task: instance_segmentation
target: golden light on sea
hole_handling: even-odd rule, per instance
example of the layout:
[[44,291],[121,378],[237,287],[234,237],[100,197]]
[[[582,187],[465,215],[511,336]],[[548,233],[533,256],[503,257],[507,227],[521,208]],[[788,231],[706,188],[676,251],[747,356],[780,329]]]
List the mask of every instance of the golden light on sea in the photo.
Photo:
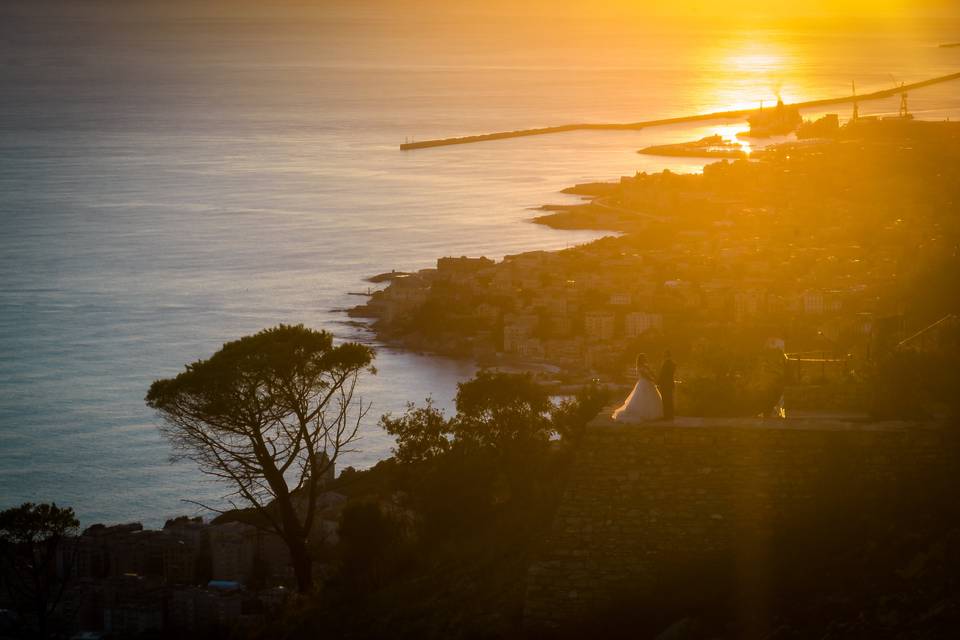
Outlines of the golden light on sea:
[[696,55],[703,60],[720,61],[725,73],[722,81],[702,85],[703,94],[700,100],[704,111],[741,110],[758,108],[762,101],[765,106],[774,106],[779,97],[788,103],[808,98],[798,86],[788,80],[802,56],[793,49],[790,42],[778,39],[775,33],[765,30],[744,30],[732,33],[721,41],[709,43]]
[[753,147],[749,139],[741,139],[737,137],[739,133],[744,133],[749,131],[749,125],[743,121],[738,123],[720,124],[712,126],[710,135],[720,135],[725,141],[739,144],[742,150],[748,155],[752,153]]
[[751,74],[766,74],[775,73],[782,70],[785,63],[783,54],[768,43],[747,43],[741,50],[731,53],[726,59],[726,64],[731,70]]

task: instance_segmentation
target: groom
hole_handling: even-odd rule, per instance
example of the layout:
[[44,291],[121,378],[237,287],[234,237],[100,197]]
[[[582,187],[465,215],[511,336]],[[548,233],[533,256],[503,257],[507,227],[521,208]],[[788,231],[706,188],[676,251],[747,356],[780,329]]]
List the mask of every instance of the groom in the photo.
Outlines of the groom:
[[672,360],[670,351],[669,350],[664,353],[665,358],[660,370],[657,382],[662,398],[664,420],[673,420],[674,416],[674,385],[675,365]]

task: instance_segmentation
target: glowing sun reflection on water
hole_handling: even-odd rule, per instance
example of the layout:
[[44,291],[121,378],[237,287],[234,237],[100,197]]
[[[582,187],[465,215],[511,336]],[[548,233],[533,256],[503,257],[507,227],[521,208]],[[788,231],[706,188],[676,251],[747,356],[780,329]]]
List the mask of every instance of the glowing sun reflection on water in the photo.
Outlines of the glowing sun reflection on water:
[[741,139],[737,137],[738,133],[749,131],[749,125],[745,122],[741,123],[721,124],[711,127],[711,135],[720,135],[725,141],[739,144],[742,150],[748,155],[752,154],[753,146],[748,139]]
[[784,82],[791,76],[799,61],[799,52],[795,51],[789,41],[779,39],[772,33],[743,32],[710,46],[698,54],[714,60],[721,60],[726,72],[723,84],[713,86],[714,93],[705,99],[704,103],[712,106],[716,110],[742,110],[758,108],[762,101],[765,106],[774,106],[779,97],[788,103],[804,99],[802,87],[788,85]]
[[[735,53],[728,57],[726,62],[729,67],[743,73],[756,74],[768,74],[782,71],[784,66],[784,57],[778,52],[765,45],[750,44],[747,49]],[[754,48],[758,46],[763,46],[758,51]]]

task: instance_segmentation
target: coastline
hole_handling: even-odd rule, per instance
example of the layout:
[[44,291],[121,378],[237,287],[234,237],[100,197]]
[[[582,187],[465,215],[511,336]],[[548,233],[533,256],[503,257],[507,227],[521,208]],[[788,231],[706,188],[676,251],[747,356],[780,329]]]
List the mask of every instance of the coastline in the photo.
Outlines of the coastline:
[[[437,340],[418,333],[403,334],[389,329],[382,321],[384,316],[377,308],[377,298],[393,286],[400,285],[408,278],[433,279],[439,269],[427,268],[413,273],[396,269],[363,278],[368,282],[388,285],[383,289],[371,291],[366,302],[343,310],[355,323],[367,329],[373,337],[373,344],[420,355],[458,360],[483,368],[530,373],[558,395],[572,394],[593,381],[592,377],[579,375],[571,379],[562,363],[490,351],[479,353],[456,340]],[[601,181],[575,184],[561,189],[559,193],[584,197],[585,203],[562,205],[543,204],[534,209],[551,212],[546,215],[532,217],[523,222],[542,225],[557,230],[587,230],[619,234],[630,228],[621,214],[602,206],[602,199],[615,191],[618,183]],[[505,256],[504,260],[531,255],[557,254],[565,250],[532,249],[514,256]],[[575,246],[574,248],[590,246],[610,236],[606,236]],[[483,260],[487,258],[438,258],[438,263],[444,260]],[[617,389],[622,383],[611,385]]]
[[[780,144],[750,156],[762,163],[741,159],[708,164],[703,174],[660,173],[621,177],[617,182],[580,183],[562,190],[563,194],[581,196],[585,202],[567,205],[542,204],[531,222],[557,229],[589,229],[612,234],[562,251],[532,250],[493,261],[485,258],[449,257],[438,259],[436,266],[390,279],[389,285],[349,312],[350,317],[363,318],[378,342],[395,348],[473,361],[480,366],[526,368],[548,385],[572,387],[600,379],[613,382],[625,380],[627,354],[659,343],[672,332],[676,342],[682,332],[767,331],[763,324],[801,312],[810,295],[837,297],[834,325],[853,321],[842,316],[861,304],[860,289],[887,285],[866,275],[846,293],[827,292],[819,282],[785,272],[778,280],[792,283],[787,296],[768,292],[778,279],[771,267],[779,250],[774,229],[794,222],[773,223],[766,196],[757,197],[749,190],[735,195],[706,187],[730,173],[731,179],[748,167],[766,166],[773,175],[810,159],[815,169],[820,154],[851,160],[874,151],[893,152],[900,137],[915,138],[939,151],[935,137],[942,131],[954,136],[957,123],[886,119],[869,119],[839,131],[836,138]],[[731,243],[729,230],[744,224],[763,239],[764,250],[756,251],[734,245],[712,259],[719,265],[747,259],[742,268],[757,274],[741,283],[686,263],[688,256],[717,242]],[[800,189],[795,196],[816,208],[816,196]],[[805,251],[816,256],[823,241],[814,235]],[[815,339],[820,316],[802,320]],[[800,348],[817,340],[797,337],[793,344]],[[643,282],[622,279],[619,272],[635,273]],[[700,317],[703,306],[713,309],[712,316]],[[797,189],[788,178],[783,189]],[[696,315],[695,326],[683,317]],[[845,206],[862,206],[859,200]],[[682,271],[670,266],[683,263]]]

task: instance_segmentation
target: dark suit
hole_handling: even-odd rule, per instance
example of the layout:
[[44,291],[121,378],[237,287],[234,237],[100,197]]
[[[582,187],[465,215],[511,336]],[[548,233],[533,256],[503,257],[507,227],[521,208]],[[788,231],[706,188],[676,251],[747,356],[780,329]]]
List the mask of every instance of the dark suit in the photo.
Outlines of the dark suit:
[[662,363],[657,383],[662,397],[663,407],[663,415],[664,419],[672,420],[674,416],[674,387],[675,363],[669,358]]

